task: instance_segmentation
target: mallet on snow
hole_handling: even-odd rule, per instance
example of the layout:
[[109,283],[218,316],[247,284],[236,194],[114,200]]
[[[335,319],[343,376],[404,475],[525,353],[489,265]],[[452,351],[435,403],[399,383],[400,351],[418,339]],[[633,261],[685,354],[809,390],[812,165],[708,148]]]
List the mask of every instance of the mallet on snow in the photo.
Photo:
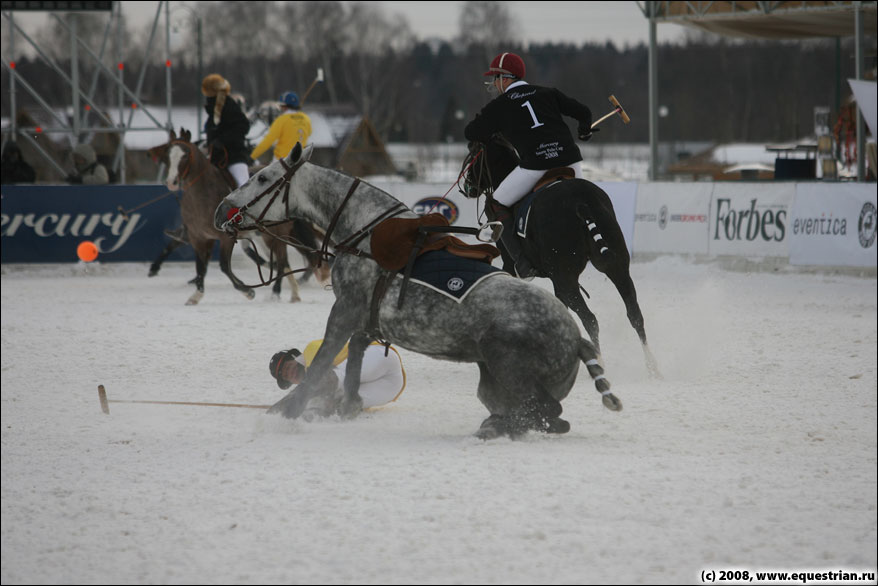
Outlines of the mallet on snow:
[[187,402],[171,401],[143,400],[110,400],[107,398],[106,391],[103,385],[99,385],[98,390],[101,407],[104,414],[109,414],[109,403],[125,403],[148,404],[174,405],[195,406],[230,407],[258,409],[267,410],[271,405],[232,404],[224,403]]
[[626,124],[630,123],[630,118],[624,110],[614,95],[610,95],[608,99],[615,106],[614,110],[600,118],[591,125],[591,128],[595,128],[599,124],[613,115],[618,114],[621,116],[623,122]]

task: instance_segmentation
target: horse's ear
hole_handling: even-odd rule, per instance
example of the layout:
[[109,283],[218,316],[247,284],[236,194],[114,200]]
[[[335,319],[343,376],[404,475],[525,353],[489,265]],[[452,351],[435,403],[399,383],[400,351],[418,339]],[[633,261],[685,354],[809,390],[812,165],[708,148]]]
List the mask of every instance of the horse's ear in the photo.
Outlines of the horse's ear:
[[303,151],[301,143],[297,142],[293,148],[288,156],[288,162],[290,165],[294,165],[299,162]]
[[308,144],[304,149],[302,155],[302,162],[309,161],[313,152],[313,144]]
[[181,135],[180,135],[182,139],[183,140],[187,142],[191,142],[191,132],[187,130],[184,130],[181,126]]
[[172,128],[169,133],[169,141],[171,142],[175,140],[176,140],[177,137],[175,132]]

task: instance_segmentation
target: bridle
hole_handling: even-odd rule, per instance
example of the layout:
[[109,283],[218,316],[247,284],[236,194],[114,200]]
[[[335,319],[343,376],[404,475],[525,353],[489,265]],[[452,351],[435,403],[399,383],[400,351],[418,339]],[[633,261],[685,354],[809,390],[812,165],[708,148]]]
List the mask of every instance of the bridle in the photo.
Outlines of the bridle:
[[[291,180],[296,171],[305,163],[304,157],[291,166],[284,159],[278,159],[285,170],[284,174],[273,183],[240,208],[231,208],[227,213],[227,221],[222,228],[236,239],[238,231],[234,224],[240,224],[246,215],[253,217],[247,210],[269,194],[272,194],[259,215],[253,219],[256,229],[288,245],[297,246],[287,239],[271,232],[268,228],[292,221],[290,214],[289,195],[291,187]],[[408,210],[402,202],[397,202],[358,230],[335,245],[335,250],[358,256],[370,256],[356,246],[382,221]],[[342,212],[348,204],[361,182],[359,178],[355,177],[344,198],[334,213],[324,236],[322,246],[319,252],[318,268],[322,262],[336,256],[328,251],[332,236]],[[278,197],[282,197],[285,210],[285,216],[289,219],[270,222],[264,222],[265,215]]]
[[175,145],[185,148],[188,152],[188,159],[183,170],[178,169],[177,172],[179,181],[183,190],[187,189],[199,181],[210,168],[209,160],[200,173],[193,179],[184,184],[183,181],[188,177],[195,155],[194,151],[197,147],[190,142],[182,140],[174,140],[169,143],[168,151]]
[[[493,191],[490,170],[487,164],[486,148],[483,144],[478,150],[470,151],[464,159],[462,166],[462,170],[459,176],[459,180],[462,178],[464,182],[463,186],[458,185],[458,189],[461,194],[470,199],[479,197],[483,192],[489,196]],[[483,178],[487,177],[488,181],[487,186],[483,187]]]

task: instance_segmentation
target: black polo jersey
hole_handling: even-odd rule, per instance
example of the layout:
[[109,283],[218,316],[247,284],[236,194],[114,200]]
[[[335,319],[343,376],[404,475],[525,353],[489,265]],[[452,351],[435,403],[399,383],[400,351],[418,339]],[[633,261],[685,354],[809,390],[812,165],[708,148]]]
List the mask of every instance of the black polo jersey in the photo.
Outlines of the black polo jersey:
[[494,133],[499,132],[515,147],[520,157],[520,166],[527,169],[541,170],[570,165],[582,159],[579,149],[561,115],[569,116],[577,120],[581,126],[591,127],[592,115],[587,107],[556,89],[530,85],[525,82],[516,82],[508,87],[505,93],[488,103],[476,117],[465,127],[465,137],[470,141],[488,142]]

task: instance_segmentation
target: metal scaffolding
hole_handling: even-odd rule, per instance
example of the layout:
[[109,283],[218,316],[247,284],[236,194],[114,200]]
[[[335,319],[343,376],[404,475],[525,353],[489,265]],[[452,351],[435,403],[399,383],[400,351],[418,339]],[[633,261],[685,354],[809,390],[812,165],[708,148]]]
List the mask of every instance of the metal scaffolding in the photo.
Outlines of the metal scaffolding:
[[[658,90],[656,26],[659,21],[698,27],[718,34],[754,38],[792,39],[826,37],[854,37],[856,50],[855,64],[857,81],[862,79],[864,70],[863,45],[864,34],[876,35],[876,1],[799,1],[795,2],[777,1],[749,1],[727,2],[703,1],[668,1],[649,0],[636,2],[650,26],[649,58],[649,95],[650,153],[649,180],[658,179],[658,117]],[[865,126],[862,114],[858,110],[857,121],[857,157],[858,181],[865,181]]]
[[[52,156],[32,137],[41,133],[61,133],[70,135],[72,145],[92,133],[118,133],[120,138],[111,169],[117,174],[120,183],[126,183],[125,154],[125,135],[130,132],[164,130],[172,130],[172,88],[170,46],[171,12],[169,1],[159,1],[152,24],[144,56],[133,87],[125,82],[124,34],[121,2],[14,2],[2,1],[2,17],[9,36],[9,58],[2,61],[9,74],[10,139],[22,138],[32,144],[45,160],[64,176],[68,174]],[[71,117],[66,121],[48,102],[16,69],[16,36],[24,40],[59,77],[70,91]],[[67,71],[47,53],[15,20],[15,12],[27,10],[48,12],[70,34],[69,65]],[[141,100],[144,79],[154,57],[153,52],[164,51],[166,107],[166,121],[160,121]],[[29,94],[51,117],[56,127],[18,127],[16,95],[19,87]],[[108,16],[99,51],[95,52],[78,34],[78,16],[83,12],[106,12]],[[111,83],[116,92],[118,119],[114,121],[94,101],[100,80]],[[97,66],[86,87],[80,73],[80,61],[87,58]],[[138,127],[132,126],[135,110],[141,111],[152,125]],[[163,19],[165,32],[164,47],[159,47],[158,30]],[[192,11],[197,20],[199,40],[199,75],[201,19]],[[199,134],[202,128],[199,108]]]

